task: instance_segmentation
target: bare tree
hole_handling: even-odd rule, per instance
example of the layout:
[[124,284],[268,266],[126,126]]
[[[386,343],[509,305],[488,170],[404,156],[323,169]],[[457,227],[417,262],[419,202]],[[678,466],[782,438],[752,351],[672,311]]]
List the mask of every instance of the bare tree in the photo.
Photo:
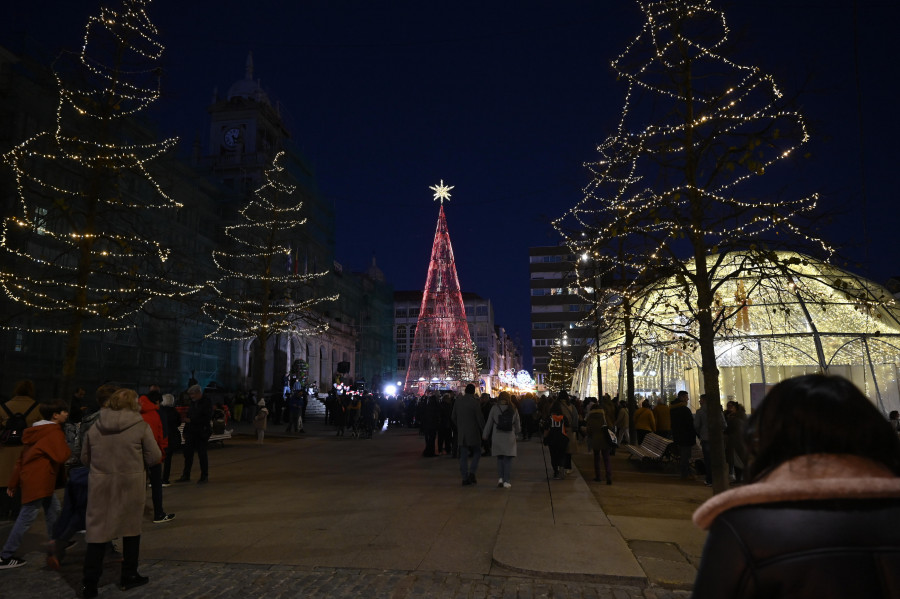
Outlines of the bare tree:
[[170,251],[154,240],[151,229],[140,224],[154,211],[177,209],[181,204],[167,196],[148,169],[151,162],[174,147],[176,138],[152,144],[129,141],[147,136],[135,127],[133,117],[158,99],[160,70],[157,65],[163,51],[157,31],[145,11],[146,0],[125,0],[120,11],[104,8],[86,23],[85,43],[79,54],[63,53],[53,66],[59,94],[56,130],[37,133],[2,157],[15,173],[19,202],[17,213],[4,219],[0,248],[0,285],[11,302],[6,328],[66,336],[60,393],[68,398],[73,388],[82,333],[124,330],[135,326],[138,314],[152,299],[176,293],[165,272]]
[[221,275],[214,285],[215,296],[203,305],[203,312],[218,325],[208,337],[227,340],[253,340],[253,388],[261,398],[265,389],[264,376],[268,342],[276,333],[305,336],[318,334],[327,330],[328,325],[312,308],[319,303],[336,300],[338,296],[314,297],[312,282],[328,272],[299,273],[298,261],[292,252],[291,242],[298,238],[298,230],[307,220],[301,216],[303,202],[293,198],[296,188],[281,161],[286,154],[279,152],[275,157],[271,168],[265,172],[265,182],[240,211],[242,221],[225,228],[226,235],[235,242],[232,251],[213,251],[213,259]]
[[618,159],[613,193],[589,194],[575,209],[598,237],[627,237],[629,251],[608,258],[635,274],[659,268],[677,282],[654,300],[677,311],[667,323],[655,322],[672,336],[659,342],[695,343],[700,353],[710,426],[711,465],[715,492],[727,489],[715,338],[742,306],[724,301],[722,288],[751,270],[779,272],[784,266],[774,248],[793,248],[830,257],[831,247],[806,231],[805,220],[816,207],[816,195],[794,199],[781,197],[766,175],[791,162],[808,138],[802,115],[788,107],[773,79],[755,67],[738,64],[724,55],[728,31],[723,14],[707,0],[674,0],[640,3],[647,19],[642,31],[611,64],[628,86],[617,132],[606,146]]

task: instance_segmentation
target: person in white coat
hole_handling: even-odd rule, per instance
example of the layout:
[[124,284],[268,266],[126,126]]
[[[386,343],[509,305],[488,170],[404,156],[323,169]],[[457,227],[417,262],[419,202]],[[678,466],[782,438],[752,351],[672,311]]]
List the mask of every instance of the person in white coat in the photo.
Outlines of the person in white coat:
[[[496,403],[491,409],[485,423],[482,436],[485,441],[491,439],[491,454],[497,457],[498,480],[498,487],[510,488],[511,466],[512,460],[517,454],[517,436],[521,434],[521,423],[519,415],[511,400],[510,394],[506,392],[501,392]],[[509,430],[503,430],[508,422]]]

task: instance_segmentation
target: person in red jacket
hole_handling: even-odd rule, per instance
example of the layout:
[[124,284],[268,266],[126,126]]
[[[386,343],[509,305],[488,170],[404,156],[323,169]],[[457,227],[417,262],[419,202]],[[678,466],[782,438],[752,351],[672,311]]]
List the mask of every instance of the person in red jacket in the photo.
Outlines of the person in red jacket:
[[[158,390],[151,390],[148,394],[139,397],[141,408],[140,412],[143,419],[149,426],[163,456],[165,456],[168,446],[168,440],[163,431],[163,427],[159,412],[159,406],[162,396]],[[175,514],[166,512],[163,507],[163,496],[162,467],[164,457],[160,462],[148,468],[149,481],[151,486],[151,494],[154,511],[153,523],[159,523],[168,522],[175,518]]]
[[20,546],[23,537],[42,508],[45,514],[47,531],[51,531],[60,511],[59,501],[54,493],[58,471],[71,454],[61,425],[68,419],[68,407],[65,401],[58,400],[38,406],[43,419],[25,429],[22,439],[23,450],[18,459],[8,485],[7,493],[11,496],[21,487],[22,506],[18,517],[0,553],[0,570],[25,565],[25,561],[12,555]]

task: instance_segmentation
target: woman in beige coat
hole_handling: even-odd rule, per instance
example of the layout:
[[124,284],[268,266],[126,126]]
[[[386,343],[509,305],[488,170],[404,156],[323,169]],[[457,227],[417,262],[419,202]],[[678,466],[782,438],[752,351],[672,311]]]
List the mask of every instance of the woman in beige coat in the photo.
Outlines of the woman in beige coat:
[[131,389],[119,389],[109,400],[85,438],[81,456],[82,462],[90,468],[86,523],[86,540],[88,544],[84,564],[83,597],[97,597],[97,583],[102,573],[103,559],[107,543],[117,537],[122,537],[123,555],[120,587],[125,590],[145,584],[150,580],[137,572],[140,539],[147,484],[145,468],[159,462],[162,454],[150,428],[142,418],[137,394]]

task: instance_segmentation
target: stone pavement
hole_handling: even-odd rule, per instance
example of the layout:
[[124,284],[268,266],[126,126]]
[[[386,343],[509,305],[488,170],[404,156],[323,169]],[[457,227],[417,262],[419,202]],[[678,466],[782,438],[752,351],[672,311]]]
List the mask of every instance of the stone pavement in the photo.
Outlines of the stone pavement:
[[[244,424],[224,447],[210,450],[210,484],[178,483],[165,490],[165,508],[178,516],[167,524],[153,524],[147,509],[141,548],[141,571],[152,579],[148,586],[127,592],[130,597],[393,597],[566,597],[655,598],[688,596],[702,534],[690,531],[686,522],[660,522],[653,518],[607,517],[578,471],[561,481],[548,480],[549,458],[538,440],[519,444],[519,457],[513,462],[512,489],[496,488],[496,460],[483,457],[475,487],[461,487],[456,459],[421,457],[422,439],[414,429],[388,429],[371,440],[338,437],[319,421],[307,423],[306,434],[286,436],[281,427],[270,425],[265,444],[257,445]],[[0,598],[75,597],[80,586],[83,543],[73,548],[59,573],[46,569],[41,551],[45,532],[39,518],[19,552],[29,562],[22,568],[0,571]],[[101,584],[101,597],[126,596],[117,588],[118,564],[108,563]],[[0,523],[0,539],[7,535],[12,523]],[[173,467],[179,470],[182,458],[175,456]]]

